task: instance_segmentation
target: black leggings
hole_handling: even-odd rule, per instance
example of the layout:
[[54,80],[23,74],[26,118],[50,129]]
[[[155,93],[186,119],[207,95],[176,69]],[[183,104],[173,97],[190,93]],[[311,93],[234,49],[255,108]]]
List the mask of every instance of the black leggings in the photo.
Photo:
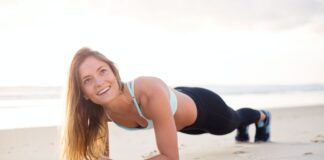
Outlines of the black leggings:
[[238,128],[247,126],[250,124],[255,123],[259,120],[260,116],[260,112],[256,110],[248,108],[242,108],[236,111],[235,111],[227,105],[220,96],[213,92],[209,90],[203,88],[183,87],[175,87],[176,90],[185,94],[192,98],[195,103],[197,107],[197,118],[195,122],[191,125],[184,128],[179,132],[190,134],[198,134],[209,133],[217,135],[223,135],[229,133]]

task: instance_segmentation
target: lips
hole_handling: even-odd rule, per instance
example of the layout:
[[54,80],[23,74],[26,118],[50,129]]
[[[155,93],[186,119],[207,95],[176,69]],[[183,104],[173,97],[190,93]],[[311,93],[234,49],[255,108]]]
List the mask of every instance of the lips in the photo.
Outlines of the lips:
[[103,95],[104,94],[109,91],[111,87],[110,86],[105,88],[104,88],[98,91],[97,94],[99,96]]

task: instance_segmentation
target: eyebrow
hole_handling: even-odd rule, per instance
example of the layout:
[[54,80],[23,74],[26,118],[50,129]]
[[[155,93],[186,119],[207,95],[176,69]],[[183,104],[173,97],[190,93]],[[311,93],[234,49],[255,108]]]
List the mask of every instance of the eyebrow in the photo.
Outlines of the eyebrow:
[[[86,79],[87,78],[91,76],[89,75],[87,75],[83,77],[82,80]],[[102,68],[106,66],[101,66],[97,68],[96,71],[98,71]]]
[[98,71],[102,68],[106,66],[101,66],[95,71]]

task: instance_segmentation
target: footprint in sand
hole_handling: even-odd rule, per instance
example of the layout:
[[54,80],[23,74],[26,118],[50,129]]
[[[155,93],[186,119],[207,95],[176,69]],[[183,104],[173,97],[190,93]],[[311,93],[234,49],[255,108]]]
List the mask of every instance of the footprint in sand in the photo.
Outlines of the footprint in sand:
[[311,141],[314,143],[324,143],[324,135],[320,135],[322,134],[318,135],[313,139]]
[[233,152],[233,154],[243,154],[247,152],[244,151],[237,151]]
[[324,138],[324,135],[319,134],[319,135],[316,136],[319,137]]
[[312,142],[317,143],[324,143],[324,140],[318,140],[314,139],[316,140],[312,140]]
[[156,155],[157,155],[158,151],[157,153],[157,150],[154,150],[149,153],[145,155],[142,155],[142,158],[147,159],[150,157],[152,157]]
[[314,154],[311,152],[305,152],[304,154],[305,156]]
[[185,148],[185,145],[183,144],[181,144],[179,148],[179,150],[181,150]]

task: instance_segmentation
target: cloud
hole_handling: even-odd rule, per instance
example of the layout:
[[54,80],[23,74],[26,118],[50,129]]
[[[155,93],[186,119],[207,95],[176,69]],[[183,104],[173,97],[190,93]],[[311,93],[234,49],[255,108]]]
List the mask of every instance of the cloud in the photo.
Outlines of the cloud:
[[[112,1],[106,4],[111,10],[105,12],[113,15],[124,16],[143,23],[162,25],[172,27],[198,27],[202,25],[219,25],[227,27],[236,27],[248,29],[252,29],[259,28],[263,29],[280,30],[291,29],[307,25],[320,26],[324,26],[324,1],[316,0],[261,0],[247,0],[243,1],[233,0],[202,0],[198,1],[190,0],[182,0],[172,1],[174,0],[154,1],[145,0],[137,1],[127,1]],[[98,5],[103,2],[97,1]],[[101,6],[101,9],[108,9],[106,8]]]
[[[96,15],[103,20],[108,20],[107,17],[115,16],[127,18],[129,20],[143,24],[153,25],[181,30],[192,29],[198,28],[204,26],[215,26],[228,27],[237,29],[255,29],[278,30],[287,30],[307,26],[313,32],[323,33],[324,19],[324,0],[246,0],[242,1],[236,0],[167,0],[160,1],[142,0],[133,1],[131,0],[117,0],[73,1],[74,0],[53,2],[49,0],[39,3],[35,0],[34,3],[11,2],[5,1],[1,2],[2,8],[1,24],[6,25],[12,23],[16,23],[27,22],[35,19],[40,16],[60,14],[72,15],[75,10]],[[15,20],[20,22],[13,22]]]

